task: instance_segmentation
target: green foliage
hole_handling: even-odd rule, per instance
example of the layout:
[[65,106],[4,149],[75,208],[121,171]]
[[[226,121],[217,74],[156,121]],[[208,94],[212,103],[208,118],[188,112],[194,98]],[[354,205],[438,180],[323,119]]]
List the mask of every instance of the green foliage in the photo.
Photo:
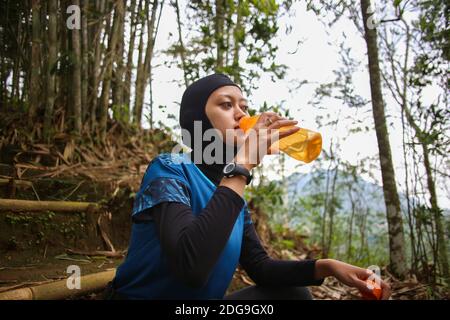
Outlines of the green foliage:
[[[47,237],[47,231],[54,229],[56,225],[53,220],[56,214],[51,211],[46,211],[35,214],[31,213],[11,214],[7,214],[5,217],[5,222],[14,228],[25,228],[29,230],[32,230],[33,238],[28,240],[28,245],[31,246],[38,245],[46,241]],[[9,250],[16,250],[19,246],[19,241],[15,237],[11,237],[7,242],[7,246]]]
[[276,181],[268,181],[268,182],[255,187],[251,186],[245,189],[245,195],[246,199],[250,199],[264,212],[271,216],[283,208],[283,199],[284,191],[279,185]]
[[421,10],[420,13],[420,17],[416,24],[419,27],[422,34],[422,39],[428,43],[436,52],[437,54],[434,58],[440,57],[443,60],[450,61],[450,49],[448,43],[450,34],[450,30],[448,27],[448,23],[450,16],[450,11],[448,5],[445,1],[435,0],[428,1],[421,1],[417,4]]
[[15,236],[12,236],[8,239],[6,247],[8,251],[9,250],[16,250],[19,246],[19,244]]
[[9,214],[5,216],[5,222],[12,226],[20,226],[27,227],[33,224],[39,225],[45,228],[50,226],[52,220],[55,215],[55,213],[51,211],[40,213],[35,215],[31,214]]
[[[449,147],[450,141],[448,134],[450,127],[450,112],[447,101],[448,89],[450,82],[448,75],[448,63],[450,59],[450,52],[448,42],[449,36],[448,21],[449,15],[448,4],[437,0],[418,3],[419,12],[419,18],[411,23],[412,34],[416,40],[410,44],[420,49],[415,51],[414,63],[408,71],[408,88],[413,98],[411,102],[411,118],[417,125],[419,130],[415,129],[415,136],[420,143],[427,146],[431,153],[446,157],[450,151]],[[442,87],[441,92],[431,103],[427,101],[425,91],[431,88],[436,88],[436,84]]]
[[[309,246],[331,245],[326,248],[328,257],[337,259],[361,266],[367,266],[373,264],[384,265],[389,258],[387,232],[384,213],[373,212],[365,199],[375,199],[373,195],[367,194],[367,191],[359,190],[363,185],[358,183],[358,172],[356,167],[340,166],[346,171],[339,171],[339,179],[335,185],[334,197],[331,196],[331,190],[325,191],[327,174],[334,176],[333,170],[327,173],[325,170],[316,172],[311,182],[305,186],[306,190],[301,196],[292,195],[288,206],[290,228],[306,236],[305,242]],[[349,192],[351,192],[354,203],[354,213],[349,205]],[[342,206],[346,198],[346,205]],[[329,218],[332,213],[332,222]],[[325,209],[328,214],[324,215]]]
[[[279,49],[271,43],[279,31],[278,19],[284,10],[288,10],[292,1],[284,1],[266,0],[262,1],[246,0],[241,1],[225,0],[223,8],[223,30],[216,31],[221,18],[216,15],[216,7],[210,2],[197,1],[189,3],[186,19],[188,23],[186,28],[192,31],[192,37],[184,40],[184,48],[177,42],[165,51],[168,55],[179,56],[182,52],[186,60],[177,64],[184,72],[186,79],[191,82],[199,78],[202,73],[222,72],[228,74],[238,82],[247,94],[253,89],[257,87],[255,80],[259,78],[261,71],[269,73],[274,80],[284,78],[287,66],[275,63],[276,54]],[[217,46],[222,50],[223,57],[218,57]],[[218,62],[223,58],[223,66]],[[236,24],[239,16],[240,23]],[[244,56],[244,62],[240,57]]]
[[129,124],[130,122],[130,108],[128,104],[123,104],[125,105],[113,105],[112,108],[113,114],[113,118],[117,121],[122,124]]
[[280,241],[281,245],[287,249],[293,249],[295,248],[295,244],[294,241],[290,240],[287,240],[285,239]]
[[76,227],[72,221],[68,221],[70,222],[63,222],[59,224],[58,231],[67,239],[71,239],[75,237],[76,233]]
[[[348,191],[349,186],[356,188],[352,177],[358,174],[355,167],[349,167],[347,172],[339,174],[348,177],[347,184],[337,184],[334,199],[327,199],[326,193],[318,186],[322,185],[326,175],[320,175],[307,187],[310,193],[290,200],[289,204],[283,202],[284,190],[280,183],[275,181],[263,181],[262,185],[246,188],[245,193],[246,200],[250,201],[269,217],[269,225],[275,235],[283,235],[287,230],[302,235],[306,244],[311,247],[316,246],[320,247],[323,234],[323,215],[324,205],[328,200],[328,210],[334,211],[333,222],[333,229],[328,256],[333,258],[364,267],[374,264],[381,265],[387,265],[389,259],[387,231],[385,226],[379,226],[385,219],[385,214],[368,211],[364,204],[364,198],[360,196],[361,203],[357,206],[353,222],[351,243],[349,245],[349,220],[352,213],[342,208],[342,200]],[[276,250],[293,249],[295,245],[292,241],[277,236],[272,245]],[[371,195],[365,195],[369,200]]]

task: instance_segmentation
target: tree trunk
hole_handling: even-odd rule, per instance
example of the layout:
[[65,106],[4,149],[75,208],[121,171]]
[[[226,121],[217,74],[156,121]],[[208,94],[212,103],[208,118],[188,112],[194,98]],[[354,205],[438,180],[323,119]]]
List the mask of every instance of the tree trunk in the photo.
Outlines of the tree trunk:
[[47,74],[47,84],[46,88],[47,96],[47,101],[45,110],[44,127],[44,137],[48,142],[50,137],[49,135],[52,127],[52,122],[54,106],[56,96],[55,79],[54,69],[56,65],[58,57],[57,46],[57,20],[58,0],[48,0],[48,14],[49,18],[48,27],[48,51]]
[[[330,175],[331,163],[330,161],[330,165],[327,170],[326,185],[324,204],[324,206],[322,216],[322,233],[321,237],[322,255],[323,258],[328,258],[329,249],[327,246],[326,236],[327,234],[326,229],[327,231],[326,225],[327,227],[327,219],[329,203],[328,196],[329,198],[329,189]],[[332,146],[331,144],[330,150],[332,150]]]
[[5,33],[4,29],[3,22],[1,22],[0,27],[2,31],[2,33],[0,33],[0,64],[0,110],[2,110],[7,106],[8,92],[6,80],[8,77],[6,74],[7,64],[7,60],[5,52],[4,52],[6,48],[5,41]]
[[181,61],[183,69],[184,82],[186,89],[189,84],[187,77],[187,66],[185,52],[185,47],[183,41],[180,13],[178,0],[175,0],[175,4],[174,2],[177,18],[177,25],[179,40],[180,49],[179,50]]
[[40,18],[41,0],[32,0],[32,38],[31,61],[31,68],[29,82],[30,97],[29,102],[28,121],[30,125],[32,125],[38,108],[39,108],[40,84],[40,77],[41,73],[40,70],[41,48],[41,38],[40,34],[41,26]]
[[114,105],[121,110],[124,106],[123,95],[123,88],[124,84],[123,80],[124,70],[123,56],[124,50],[124,33],[125,13],[125,9],[124,2],[120,1],[116,7],[118,20],[118,26],[117,35],[121,40],[117,42],[115,57],[116,68],[114,78],[113,104]]
[[97,20],[93,26],[91,34],[94,35],[92,41],[95,44],[91,55],[90,84],[89,96],[90,116],[90,128],[92,133],[94,133],[97,127],[98,105],[98,92],[100,81],[100,65],[103,49],[101,38],[104,27],[104,20],[103,16],[106,11],[106,4],[105,0],[99,0],[95,2],[96,6],[96,11],[103,17]]
[[88,30],[89,32],[88,24],[89,0],[82,0],[82,28],[81,32],[82,40],[82,68],[81,93],[82,115],[82,119],[83,123],[86,127],[86,131],[89,131],[89,127],[88,114],[90,110],[88,102],[88,96],[89,74],[89,39]]
[[[81,55],[80,34],[80,30],[76,29],[71,30],[72,34],[73,63],[72,86],[72,111],[71,115],[73,119],[73,128],[79,135],[81,132],[81,108],[82,104],[81,97]],[[73,4],[80,7],[80,0],[72,0]]]
[[[153,90],[152,86],[153,82],[152,71],[152,64],[151,64],[153,56],[154,47],[159,27],[159,25],[161,17],[164,4],[164,0],[162,0],[159,14],[158,19],[155,30],[151,33],[153,34],[152,38],[151,47],[148,47],[148,53],[150,57],[146,65],[146,70],[145,74],[148,78],[150,98],[149,113],[149,117],[150,127],[152,131],[153,129]],[[145,83],[145,88],[147,85],[147,80]]]
[[221,72],[224,67],[224,51],[225,47],[224,40],[224,31],[225,9],[225,5],[224,0],[215,0],[216,11],[215,22],[215,37],[217,48],[217,52],[216,61],[217,59],[216,68],[216,72]]
[[104,142],[106,138],[107,123],[108,115],[111,82],[113,67],[113,62],[115,59],[115,51],[119,37],[119,33],[118,33],[120,21],[120,11],[119,7],[123,5],[123,0],[116,0],[115,4],[116,6],[113,19],[112,28],[110,27],[108,48],[105,59],[105,66],[103,78],[102,92],[100,100],[99,109],[99,135],[100,141]]
[[440,265],[442,270],[442,274],[445,279],[447,284],[450,285],[449,265],[448,260],[447,239],[446,241],[445,231],[442,222],[442,211],[438,205],[436,192],[434,179],[430,162],[429,157],[429,151],[427,146],[424,142],[422,144],[424,159],[424,165],[426,170],[427,178],[427,183],[428,189],[430,193],[430,199],[431,207],[433,214],[435,222],[437,242]]
[[135,98],[133,112],[133,121],[139,128],[141,124],[140,117],[138,120],[138,117],[141,111],[139,111],[137,106],[138,104],[138,100],[140,99],[139,95],[141,90],[140,88],[142,84],[140,83],[143,81],[144,65],[143,61],[144,57],[144,35],[147,23],[149,13],[148,2],[147,0],[144,0],[144,8],[145,15],[144,13],[145,18],[141,17],[140,22],[141,27],[140,32],[139,44],[138,49],[138,57],[136,77],[135,84]]
[[335,195],[336,187],[336,183],[338,175],[338,164],[337,164],[334,171],[335,171],[331,188],[331,197],[330,202],[328,206],[329,210],[329,221],[328,238],[328,242],[326,246],[327,250],[327,254],[328,256],[332,246],[333,231],[334,217],[336,210],[336,202]]
[[366,245],[366,230],[367,218],[370,214],[370,212],[369,208],[366,208],[366,213],[364,214],[363,212],[360,216],[360,222],[358,228],[359,226],[360,236],[360,247],[359,258],[361,259],[364,255],[364,253]]
[[[21,69],[20,68],[22,59],[20,55],[17,55],[14,59],[13,72],[13,76],[11,93],[11,97],[16,99],[16,101],[18,101],[20,96],[20,89],[19,85]],[[22,24],[23,22],[19,19],[18,23],[17,24],[17,42],[19,47],[22,45]],[[24,50],[20,48],[19,48],[20,51]]]
[[382,96],[379,64],[378,55],[377,32],[369,23],[370,13],[370,0],[361,0],[361,8],[365,33],[365,39],[367,47],[370,82],[373,114],[378,145],[385,202],[387,214],[387,218],[389,233],[390,259],[390,267],[392,271],[397,277],[402,278],[406,277],[406,269],[405,250],[403,228],[399,197],[398,196],[392,159],[389,139],[384,109],[384,104]]
[[142,66],[138,66],[138,71],[136,83],[136,97],[134,109],[134,114],[135,116],[134,121],[140,128],[141,124],[143,107],[144,103],[145,93],[145,89],[147,85],[148,77],[148,72],[150,72],[150,67],[153,54],[154,42],[154,32],[156,20],[156,16],[158,5],[158,1],[156,0],[153,3],[150,21],[148,23],[147,47],[144,62]]
[[243,39],[245,29],[242,25],[242,2],[243,1],[239,0],[237,6],[237,18],[235,27],[234,32],[234,41],[232,71],[233,69],[234,82],[240,85],[242,84],[242,80],[240,74],[240,70],[239,55],[241,43]]
[[131,110],[131,102],[130,98],[131,92],[131,82],[133,70],[133,58],[134,54],[137,26],[138,17],[141,10],[142,4],[142,0],[139,0],[139,3],[137,9],[138,12],[136,12],[136,0],[132,0],[130,8],[130,39],[129,46],[127,54],[127,61],[125,79],[124,86],[125,84],[124,93],[124,98],[123,96],[124,103],[128,105],[128,109]]
[[[58,23],[59,31],[59,39],[58,46],[59,44],[58,52],[61,52],[64,58],[61,71],[58,75],[57,80],[57,96],[59,99],[59,104],[63,106],[64,110],[64,115],[66,119],[70,113],[70,106],[71,102],[70,99],[71,95],[70,86],[72,74],[68,69],[69,61],[68,53],[71,52],[70,45],[71,41],[70,36],[70,31],[66,25],[66,21],[67,17],[66,10],[61,10],[60,18]],[[65,0],[60,0],[60,8],[67,8],[69,3]],[[66,124],[64,123],[62,129],[66,130]]]
[[349,221],[348,237],[347,256],[347,260],[350,260],[352,256],[352,245],[353,227],[353,222],[355,215],[356,208],[355,204],[355,200],[353,199],[352,190],[351,186],[349,186],[349,196],[351,203],[351,215]]

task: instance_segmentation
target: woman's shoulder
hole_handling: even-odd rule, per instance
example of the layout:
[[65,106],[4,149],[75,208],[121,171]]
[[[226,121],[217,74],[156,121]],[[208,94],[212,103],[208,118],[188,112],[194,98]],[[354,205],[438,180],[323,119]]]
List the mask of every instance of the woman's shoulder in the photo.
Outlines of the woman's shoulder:
[[182,168],[190,163],[189,157],[186,156],[186,154],[180,153],[162,153],[153,158],[148,167],[150,168],[152,165],[165,167],[168,168],[172,168],[181,170]]
[[181,166],[181,165],[189,163],[188,161],[188,157],[186,157],[186,154],[182,153],[161,153],[152,160],[152,162],[154,161],[158,161],[163,164],[167,166]]
[[155,178],[164,176],[167,177],[178,177],[180,178],[185,176],[184,173],[185,171],[184,166],[188,163],[187,158],[185,154],[171,153],[161,153],[151,160],[147,168],[144,179],[152,177]]
[[191,193],[189,180],[182,166],[181,162],[183,158],[183,154],[172,154],[164,153],[158,155],[150,162],[144,175],[138,192],[137,192],[133,210],[133,216],[136,216],[145,210],[161,202],[167,201],[172,202],[180,202],[190,206]]

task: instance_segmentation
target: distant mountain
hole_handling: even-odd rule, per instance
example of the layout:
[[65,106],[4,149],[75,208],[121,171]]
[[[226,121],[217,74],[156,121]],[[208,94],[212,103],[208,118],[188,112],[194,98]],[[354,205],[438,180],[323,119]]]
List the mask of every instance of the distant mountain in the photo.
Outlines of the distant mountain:
[[[338,171],[336,180],[335,195],[339,200],[340,207],[335,213],[347,215],[352,211],[352,198],[355,205],[355,209],[360,212],[368,212],[372,219],[372,223],[376,223],[381,228],[387,228],[385,214],[385,206],[382,186],[368,181],[359,176],[355,178],[343,171]],[[299,173],[295,173],[287,177],[285,182],[287,189],[287,193],[285,200],[289,207],[295,204],[296,199],[303,198],[319,193],[324,193],[326,189],[327,179],[327,170],[318,170],[305,174]],[[399,193],[402,210],[406,215],[407,209],[407,200],[405,194]],[[335,171],[333,170],[329,172],[329,184],[328,189],[330,193]],[[448,220],[450,217],[450,209],[444,209],[444,215]]]
[[[367,181],[360,177],[355,178],[342,171],[338,171],[336,181],[336,195],[341,201],[342,211],[351,212],[351,202],[350,193],[355,202],[365,203],[371,212],[384,212],[385,210],[383,191],[382,187],[376,184]],[[299,173],[295,173],[289,176],[286,181],[287,187],[287,195],[288,203],[291,203],[297,197],[305,197],[320,192],[326,192],[327,176],[327,170],[319,170],[309,173],[303,174]],[[330,170],[329,174],[328,189],[330,193],[335,172]],[[405,196],[399,195],[402,197],[406,200]]]

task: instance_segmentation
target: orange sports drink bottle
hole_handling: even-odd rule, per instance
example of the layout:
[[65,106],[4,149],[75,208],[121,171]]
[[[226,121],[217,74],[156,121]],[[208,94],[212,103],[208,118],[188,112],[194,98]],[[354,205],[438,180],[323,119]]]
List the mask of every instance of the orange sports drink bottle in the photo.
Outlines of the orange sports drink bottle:
[[382,290],[380,286],[375,281],[368,279],[366,282],[368,286],[371,290],[371,293],[369,294],[365,293],[361,291],[361,293],[362,297],[366,300],[380,300],[382,295]]
[[[284,152],[293,158],[300,161],[307,163],[311,162],[317,158],[321,152],[322,148],[322,138],[320,133],[314,132],[300,127],[300,130],[288,136],[283,138],[278,141],[278,149]],[[256,115],[254,116],[246,116],[242,118],[239,123],[240,128],[245,132],[254,126],[258,120],[260,115]],[[293,126],[280,127],[280,132],[290,129]]]

